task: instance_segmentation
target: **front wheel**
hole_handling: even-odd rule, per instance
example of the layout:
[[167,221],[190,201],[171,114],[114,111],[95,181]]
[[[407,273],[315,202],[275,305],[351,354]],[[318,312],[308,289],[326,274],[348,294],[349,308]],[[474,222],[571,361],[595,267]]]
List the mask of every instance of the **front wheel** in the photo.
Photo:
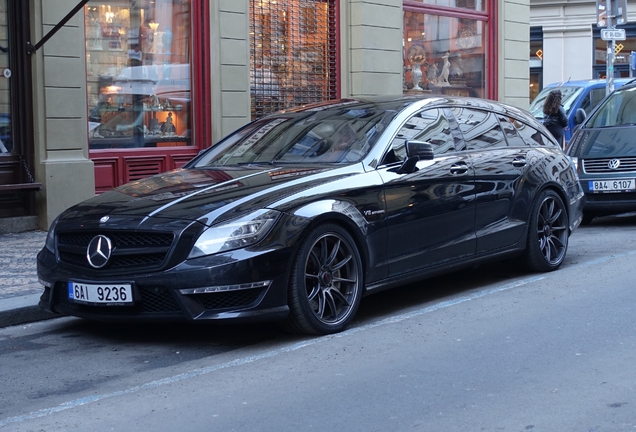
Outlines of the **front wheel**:
[[293,332],[323,335],[343,331],[353,319],[360,303],[363,286],[363,275],[361,259],[356,244],[347,231],[337,225],[328,224],[319,226],[310,232],[301,243],[292,266],[288,298],[290,314],[282,324],[284,329]]
[[563,202],[557,193],[551,190],[546,190],[541,193],[535,202],[530,215],[526,248],[523,258],[526,265],[530,270],[544,272],[557,270],[563,262],[566,254],[569,239],[568,216]]

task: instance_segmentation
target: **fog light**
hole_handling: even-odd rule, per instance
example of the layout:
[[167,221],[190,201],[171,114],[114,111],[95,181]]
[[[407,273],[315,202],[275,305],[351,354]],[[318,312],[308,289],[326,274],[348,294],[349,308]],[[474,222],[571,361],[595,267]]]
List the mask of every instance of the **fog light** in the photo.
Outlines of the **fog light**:
[[185,295],[200,294],[222,292],[244,290],[249,289],[260,288],[264,288],[268,287],[271,283],[271,281],[262,281],[258,282],[242,284],[229,285],[215,286],[194,288],[184,289],[179,290],[180,293]]
[[45,281],[39,278],[38,277],[38,282],[42,285],[48,288],[52,288],[53,287],[53,283]]

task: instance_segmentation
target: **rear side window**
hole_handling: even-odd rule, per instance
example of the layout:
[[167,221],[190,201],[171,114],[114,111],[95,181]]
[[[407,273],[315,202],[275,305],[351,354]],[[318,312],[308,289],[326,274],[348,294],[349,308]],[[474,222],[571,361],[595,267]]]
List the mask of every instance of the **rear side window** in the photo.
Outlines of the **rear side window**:
[[461,108],[455,107],[450,109],[454,116],[458,124],[466,145],[465,150],[478,150],[499,147],[506,147],[507,144],[496,114],[491,112],[468,108]]
[[514,147],[526,147],[527,145],[525,141],[521,137],[518,133],[516,128],[513,123],[517,121],[513,118],[500,115],[498,117],[502,128],[506,137],[509,146]]
[[519,134],[527,144],[532,147],[557,146],[551,141],[542,133],[536,129],[522,122],[514,120],[514,124]]
[[590,105],[591,103],[589,110],[585,109],[586,113],[589,115],[592,110],[593,109],[603,100],[606,95],[606,89],[604,88],[599,88],[597,89],[593,89],[590,93]]
[[392,147],[388,154],[384,158],[383,163],[389,163],[403,161],[406,157],[405,141],[410,140],[422,141],[430,143],[433,147],[436,155],[445,153],[455,151],[454,142],[449,123],[441,109],[429,109],[420,112],[411,117],[400,130],[393,142]]

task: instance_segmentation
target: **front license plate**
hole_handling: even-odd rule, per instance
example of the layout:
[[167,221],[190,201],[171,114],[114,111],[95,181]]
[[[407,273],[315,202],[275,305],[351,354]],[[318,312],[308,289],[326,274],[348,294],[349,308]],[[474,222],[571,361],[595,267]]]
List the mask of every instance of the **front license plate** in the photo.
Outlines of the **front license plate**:
[[80,302],[95,304],[114,305],[124,305],[133,303],[132,288],[130,284],[87,284],[68,281],[68,293],[69,299]]
[[589,190],[593,192],[602,192],[633,191],[635,187],[635,179],[622,179],[620,180],[605,180],[589,181]]

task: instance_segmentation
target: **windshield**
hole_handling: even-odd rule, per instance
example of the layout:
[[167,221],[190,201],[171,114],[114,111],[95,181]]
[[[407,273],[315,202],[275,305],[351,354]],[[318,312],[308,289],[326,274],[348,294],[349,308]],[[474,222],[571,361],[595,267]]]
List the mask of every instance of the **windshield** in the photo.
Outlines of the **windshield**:
[[587,128],[597,128],[619,126],[636,125],[636,86],[631,88],[621,89],[616,91],[609,96],[605,101],[594,113],[585,126]]
[[369,151],[387,125],[398,112],[394,110],[387,110],[374,106],[352,109],[340,107],[294,113],[284,113],[259,120],[230,136],[212,148],[194,165],[197,168],[243,164],[284,163],[351,163],[360,161]]
[[531,114],[536,118],[541,119],[544,117],[543,106],[545,100],[550,91],[557,89],[561,90],[563,96],[562,100],[562,104],[566,113],[569,114],[570,110],[577,99],[584,89],[583,87],[567,86],[562,86],[560,87],[547,87],[542,90],[533,101],[531,104],[530,109]]

